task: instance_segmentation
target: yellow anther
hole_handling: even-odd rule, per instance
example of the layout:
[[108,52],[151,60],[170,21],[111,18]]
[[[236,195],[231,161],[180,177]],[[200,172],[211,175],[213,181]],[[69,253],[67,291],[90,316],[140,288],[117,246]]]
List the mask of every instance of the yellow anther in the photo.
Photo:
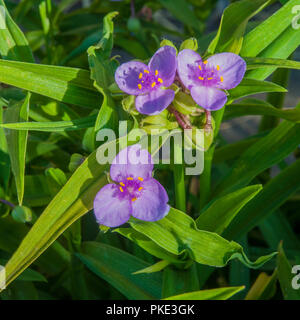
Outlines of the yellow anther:
[[153,82],[151,85],[152,89],[156,84],[156,82]]
[[122,182],[120,182],[121,187],[122,186],[124,186],[126,185]]
[[163,80],[160,78],[156,79],[159,81],[157,82],[163,83]]
[[220,66],[218,64],[217,66],[217,70],[219,71],[220,70]]
[[138,180],[143,181],[144,179],[140,177],[138,177]]
[[137,190],[140,191],[144,188],[142,187],[141,187]]
[[204,80],[204,78],[200,76],[198,77],[200,80]]
[[119,187],[120,191],[123,192],[124,191],[122,187]]
[[198,67],[200,70],[201,72],[202,68],[199,64]]
[[157,77],[158,73],[158,70],[155,70],[155,74]]
[[208,79],[208,80],[212,80],[214,78],[211,77],[209,78]]
[[220,79],[222,83],[224,80],[224,79],[221,75]]
[[139,75],[139,79],[141,79],[143,77],[143,73],[140,73]]
[[149,75],[149,71],[145,69],[144,72],[144,73],[148,73]]
[[202,63],[206,64],[208,63],[208,62],[207,60]]
[[137,200],[137,198],[132,198],[131,201],[133,201],[133,202]]
[[141,89],[142,89],[142,85],[140,84],[138,84],[138,88]]
[[133,180],[133,178],[131,177],[127,177],[127,180]]

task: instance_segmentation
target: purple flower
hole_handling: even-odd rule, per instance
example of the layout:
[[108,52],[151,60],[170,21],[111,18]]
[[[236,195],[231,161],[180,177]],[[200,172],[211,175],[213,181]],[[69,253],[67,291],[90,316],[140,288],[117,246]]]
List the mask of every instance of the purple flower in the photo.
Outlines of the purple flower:
[[152,178],[153,165],[153,161],[151,156],[147,150],[142,150],[140,145],[137,144],[122,150],[113,161],[110,170],[110,176],[115,183],[104,186],[97,194],[94,201],[94,212],[98,223],[110,227],[116,227],[121,225],[128,221],[131,215],[136,218],[146,221],[157,221],[167,215],[170,209],[168,203],[168,196],[164,188],[156,179]]
[[168,107],[173,100],[175,95],[173,90],[167,89],[163,89],[163,87],[168,87],[173,83],[176,72],[177,66],[176,50],[170,46],[163,46],[154,54],[149,63],[148,66],[141,62],[136,61],[132,61],[123,64],[118,67],[115,74],[115,80],[121,90],[131,95],[136,95],[135,104],[136,108],[141,114],[154,115],[158,114]]
[[205,61],[202,60],[199,54],[194,51],[189,49],[184,49],[178,55],[178,73],[181,81],[190,91],[192,97],[196,103],[205,109],[212,111],[217,110],[223,107],[227,100],[227,94],[221,89],[231,89],[237,86],[243,78],[246,70],[246,63],[241,57],[233,53],[221,53],[212,56]]

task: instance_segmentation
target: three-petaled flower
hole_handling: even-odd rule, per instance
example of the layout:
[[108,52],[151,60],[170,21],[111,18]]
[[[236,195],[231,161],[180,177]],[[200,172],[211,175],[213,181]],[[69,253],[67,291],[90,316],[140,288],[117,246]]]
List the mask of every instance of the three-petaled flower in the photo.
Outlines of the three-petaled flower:
[[177,66],[176,50],[170,46],[163,46],[154,54],[149,63],[148,66],[141,62],[137,61],[131,61],[120,65],[115,72],[115,80],[121,90],[131,95],[136,95],[135,104],[136,108],[140,113],[150,115],[157,115],[170,105],[173,100],[175,95],[173,90],[169,89],[163,89],[170,86],[173,82],[175,77]]
[[108,184],[101,189],[97,194],[94,201],[94,212],[98,223],[110,227],[116,227],[121,225],[128,221],[131,216],[146,221],[157,221],[167,215],[170,209],[168,196],[164,188],[156,179],[152,178],[153,166],[153,161],[151,156],[147,150],[141,149],[141,146],[137,144],[122,150],[115,158],[112,163],[110,170],[110,177],[115,183]]
[[246,63],[241,57],[233,53],[222,53],[211,56],[206,61],[202,61],[200,55],[194,51],[189,49],[183,49],[178,55],[178,74],[181,81],[186,88],[189,89],[192,97],[197,104],[207,110],[213,111],[221,108],[227,103],[227,95],[223,90],[228,90],[237,86],[243,78],[246,70]]

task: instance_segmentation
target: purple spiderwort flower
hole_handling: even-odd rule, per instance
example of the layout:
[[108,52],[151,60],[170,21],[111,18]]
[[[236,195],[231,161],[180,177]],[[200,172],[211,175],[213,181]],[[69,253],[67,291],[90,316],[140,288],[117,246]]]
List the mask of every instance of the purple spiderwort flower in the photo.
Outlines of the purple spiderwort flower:
[[110,177],[115,183],[109,184],[103,187],[97,194],[94,201],[94,212],[98,223],[110,227],[116,227],[121,225],[128,221],[131,215],[136,218],[146,221],[156,221],[161,219],[168,214],[170,207],[167,203],[169,201],[168,196],[164,188],[156,179],[152,178],[153,162],[151,155],[147,150],[142,150],[140,145],[136,144],[122,150],[113,161],[110,170]]
[[136,108],[140,113],[150,115],[157,115],[170,105],[173,100],[175,95],[173,90],[169,89],[163,89],[163,87],[169,87],[173,82],[176,74],[177,64],[176,50],[170,46],[164,46],[158,49],[149,62],[148,66],[141,62],[135,61],[131,61],[123,64],[118,67],[115,73],[115,80],[121,90],[128,94],[136,96],[135,104]]
[[246,70],[246,62],[239,56],[233,53],[221,53],[212,56],[205,61],[202,60],[199,54],[192,50],[188,49],[185,49],[178,53],[178,74],[181,81],[190,91],[192,97],[196,103],[205,109],[211,111],[218,110],[224,106],[227,100],[227,95],[223,90],[228,90],[237,86],[243,78]]

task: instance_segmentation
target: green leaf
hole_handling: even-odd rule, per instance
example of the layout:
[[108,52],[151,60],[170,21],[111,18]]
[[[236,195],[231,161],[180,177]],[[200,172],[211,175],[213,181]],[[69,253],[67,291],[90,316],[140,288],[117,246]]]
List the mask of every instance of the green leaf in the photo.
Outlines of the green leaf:
[[253,145],[241,155],[241,156],[234,164],[229,173],[225,176],[217,187],[214,194],[217,195],[237,189],[245,186],[249,183],[260,173],[278,163],[296,149],[300,142],[300,124],[296,124],[288,121],[284,121],[274,129],[266,136]]
[[233,89],[229,90],[228,89],[229,95],[229,103],[232,101],[236,100],[243,97],[255,94],[269,92],[286,92],[288,91],[284,88],[274,83],[270,82],[251,79],[244,78],[240,84],[240,85]]
[[84,107],[93,108],[101,101],[101,97],[93,86],[91,81],[89,72],[81,69],[55,66],[43,65],[11,61],[0,60],[0,82],[2,82],[17,87],[49,97],[56,100]]
[[181,211],[172,208],[164,219],[154,222],[145,222],[131,218],[130,225],[137,231],[152,239],[155,243],[171,253],[176,255],[185,254],[195,261],[202,264],[221,267],[226,265],[228,261],[236,258],[249,267],[258,268],[275,254],[259,258],[256,262],[250,262],[245,255],[241,246],[237,243],[228,241],[217,234],[210,232],[197,229],[193,219]]
[[199,284],[199,280],[198,276],[197,267],[195,263],[194,263],[187,268],[183,269],[177,269],[176,267],[172,266],[167,267],[163,272],[163,282],[162,297],[165,298],[175,295],[184,293],[192,291],[197,291],[200,289]]
[[28,122],[8,123],[0,124],[0,127],[16,130],[34,131],[55,132],[62,132],[67,131],[78,130],[86,128],[93,127],[96,119],[95,115],[83,118],[76,119],[69,121],[62,121],[54,122],[56,121],[46,122]]
[[3,0],[0,0],[0,53],[3,58],[9,60],[16,60],[28,62],[35,62],[27,40],[22,32],[12,19],[7,9]]
[[150,266],[143,269],[137,271],[132,274],[134,274],[151,273],[158,272],[162,270],[167,267],[170,263],[170,262],[166,260],[162,260]]
[[277,267],[277,273],[282,293],[285,300],[300,300],[300,291],[292,287],[293,279],[296,275],[292,272],[292,266],[286,257],[281,243],[278,248]]
[[159,299],[161,296],[161,282],[162,284],[161,274],[156,273],[151,275],[139,274],[132,274],[141,269],[146,268],[149,264],[119,249],[102,243],[94,242],[84,242],[82,246],[82,253],[78,253],[76,254],[83,263],[93,272],[100,277],[105,280],[127,297],[129,299]]
[[205,230],[222,234],[223,232],[238,213],[246,204],[248,202],[256,196],[262,189],[262,185],[254,185],[247,187],[243,188],[217,199],[211,204],[207,206],[196,220],[197,227],[202,230]]
[[260,193],[241,210],[224,234],[227,239],[236,239],[250,230],[266,217],[278,208],[295,192],[300,188],[299,182],[300,168],[300,160],[297,161],[284,170],[274,178],[268,182]]
[[[9,158],[7,142],[5,136],[4,129],[0,127],[0,178],[0,183],[4,188],[4,190],[7,190],[10,176],[10,158]],[[0,110],[0,125],[3,121],[3,109],[1,105]]]
[[300,70],[300,62],[298,61],[289,60],[283,59],[270,58],[256,57],[254,58],[246,57],[244,58],[247,64],[247,70],[269,67],[284,68]]
[[[22,205],[24,193],[24,186],[25,164],[27,141],[28,132],[16,131],[7,131],[6,135],[12,170],[14,175],[16,184],[18,197],[19,205]],[[31,94],[29,92],[24,101],[22,101],[13,106],[8,108],[5,113],[5,122],[19,122],[28,120],[29,108],[29,103]]]
[[242,290],[244,290],[244,286],[239,286],[241,287],[228,287],[215,289],[211,289],[192,292],[187,293],[174,296],[167,298],[163,300],[227,300],[235,294],[241,291]]
[[272,298],[276,291],[277,271],[275,270],[271,276],[269,276],[265,273],[264,272],[260,273],[256,280],[250,289],[245,298],[245,300],[267,300],[271,298]]
[[249,115],[262,115],[273,116],[281,118],[287,120],[295,122],[300,122],[300,109],[298,108],[279,109],[264,101],[255,99],[246,99],[236,104],[232,104],[227,107],[225,111],[224,120],[232,119],[232,118]]
[[181,264],[185,262],[179,260],[179,259],[176,255],[172,254],[158,245],[150,239],[144,235],[138,232],[131,228],[118,228],[114,230],[113,231],[113,232],[117,232],[132,241],[152,255],[160,259],[166,260],[174,263]]
[[100,91],[103,96],[103,102],[97,117],[95,127],[95,132],[105,127],[113,128],[117,120],[117,113],[115,109],[115,104],[108,89],[110,85],[114,82],[114,67],[113,63],[110,59],[111,52],[113,45],[113,30],[114,28],[112,20],[119,12],[111,12],[104,17],[103,22],[103,35],[97,46],[93,46],[88,49],[88,59],[91,72],[91,79],[94,80],[94,86]]
[[230,5],[224,10],[221,21],[218,31],[217,35],[211,43],[208,49],[208,53],[212,54],[216,52],[233,52],[239,54],[242,47],[243,41],[243,37],[247,25],[249,20],[267,6],[271,3],[271,1],[263,0],[245,0],[243,1],[239,1]]
[[[289,0],[287,4],[277,11],[271,17],[264,21],[251,31],[245,36],[242,49],[240,53],[242,56],[251,57],[255,57],[261,52],[268,46],[274,42],[279,36],[282,33],[287,29],[291,29],[291,23],[294,17],[292,10],[294,6],[299,4],[299,0]],[[284,42],[281,42],[281,47]]]

